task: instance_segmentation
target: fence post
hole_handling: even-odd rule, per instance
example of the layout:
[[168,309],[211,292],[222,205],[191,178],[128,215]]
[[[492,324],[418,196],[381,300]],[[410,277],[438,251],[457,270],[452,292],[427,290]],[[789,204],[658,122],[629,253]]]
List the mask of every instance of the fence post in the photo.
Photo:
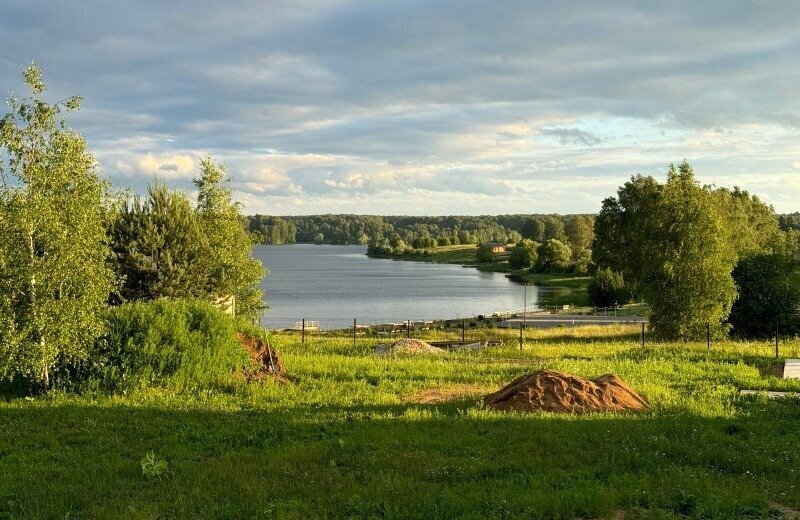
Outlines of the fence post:
[[462,326],[461,337],[462,343],[465,342],[465,338],[466,320],[464,319],[462,319]]
[[641,347],[644,348],[645,344],[645,322],[641,322]]
[[353,346],[355,349],[356,345],[356,339],[357,323],[356,318],[354,318],[353,323]]
[[779,323],[780,322],[776,321],[776,326],[775,347],[775,358],[778,359],[779,357]]
[[407,320],[407,338],[411,339],[411,320]]
[[301,334],[301,343],[304,344],[305,342],[305,318],[302,319]]

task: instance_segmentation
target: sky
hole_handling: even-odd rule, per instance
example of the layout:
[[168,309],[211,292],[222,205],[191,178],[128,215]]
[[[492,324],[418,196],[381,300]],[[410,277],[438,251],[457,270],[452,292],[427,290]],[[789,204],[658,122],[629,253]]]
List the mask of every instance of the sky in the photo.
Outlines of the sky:
[[701,183],[745,188],[783,212],[800,211],[800,2],[682,1],[353,1],[213,1],[5,0],[0,5],[0,90],[24,93],[20,70],[32,61],[42,65],[52,101],[77,93],[85,98],[83,109],[68,120],[87,140],[104,173],[115,185],[141,192],[155,178],[189,191],[199,158],[209,154],[229,167],[236,195],[246,212],[280,215],[335,213],[414,215],[598,212],[602,201],[634,174],[664,177],[669,164],[688,159]]

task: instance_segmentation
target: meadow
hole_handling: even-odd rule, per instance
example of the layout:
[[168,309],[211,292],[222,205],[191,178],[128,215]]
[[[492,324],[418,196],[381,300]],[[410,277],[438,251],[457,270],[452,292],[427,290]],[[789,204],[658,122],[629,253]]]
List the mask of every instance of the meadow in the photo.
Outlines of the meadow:
[[[639,342],[638,328],[619,326],[528,331],[523,351],[516,344],[517,333],[494,330],[469,331],[471,336],[505,337],[505,345],[482,350],[438,355],[378,357],[371,350],[383,338],[338,336],[332,333],[309,336],[303,345],[294,334],[270,334],[292,382],[269,380],[178,393],[151,388],[120,395],[50,393],[43,397],[0,400],[0,518],[624,518],[781,518],[800,508],[800,400],[739,396],[742,388],[800,391],[800,381],[782,380],[774,375],[774,343],[724,341],[707,350],[705,344]],[[588,377],[615,372],[650,401],[652,411],[641,413],[569,415],[501,413],[484,408],[480,399],[519,375],[545,367]],[[782,342],[780,357],[800,357],[800,340]],[[428,339],[454,338],[457,332],[427,331]]]

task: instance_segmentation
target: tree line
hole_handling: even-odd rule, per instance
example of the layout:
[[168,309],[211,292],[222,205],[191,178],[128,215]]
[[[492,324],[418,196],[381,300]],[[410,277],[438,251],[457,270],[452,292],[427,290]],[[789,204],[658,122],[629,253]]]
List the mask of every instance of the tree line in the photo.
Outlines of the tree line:
[[227,170],[209,157],[200,162],[200,173],[194,181],[198,196],[194,202],[184,193],[154,183],[144,197],[112,192],[110,184],[99,175],[96,163],[81,135],[69,128],[63,114],[80,108],[81,98],[76,96],[52,105],[44,99],[46,88],[40,68],[34,64],[24,69],[23,78],[32,93],[26,98],[9,97],[10,112],[0,119],[0,385],[18,383],[47,389],[55,378],[72,378],[80,366],[105,364],[92,356],[108,331],[110,310],[134,302],[151,302],[164,297],[175,299],[198,299],[225,305],[235,305],[239,315],[256,316],[264,308],[259,285],[265,271],[262,265],[251,257],[251,238],[242,225],[241,208],[232,201]]
[[420,249],[463,244],[480,244],[486,242],[515,243],[525,238],[539,242],[554,239],[569,243],[574,250],[582,251],[590,245],[593,220],[592,215],[544,215],[450,216],[390,216],[333,214],[329,215],[285,216],[254,215],[246,218],[246,227],[253,235],[256,242],[266,244],[309,243],[347,245],[354,244],[388,244],[392,251],[402,252],[407,249]]
[[797,314],[800,303],[800,289],[792,281],[799,250],[796,229],[791,227],[792,218],[779,218],[771,207],[746,191],[701,185],[696,181],[692,167],[685,161],[668,169],[666,182],[661,183],[652,177],[636,176],[619,188],[616,196],[605,199],[596,220],[592,254],[594,277],[589,287],[590,297],[599,305],[615,305],[637,300],[647,302],[650,308],[650,327],[658,336],[677,339],[695,339],[710,334],[719,337],[731,331],[742,336],[773,335],[777,326],[792,334],[798,330]]

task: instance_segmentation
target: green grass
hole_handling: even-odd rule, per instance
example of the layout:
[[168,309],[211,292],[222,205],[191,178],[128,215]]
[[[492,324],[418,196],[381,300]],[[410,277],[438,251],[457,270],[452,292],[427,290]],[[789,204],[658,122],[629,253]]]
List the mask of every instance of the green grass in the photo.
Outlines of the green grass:
[[[779,518],[768,506],[769,500],[800,509],[800,401],[771,401],[737,396],[740,388],[767,388],[800,391],[800,383],[763,375],[773,363],[771,343],[725,342],[706,352],[704,344],[638,344],[637,329],[624,326],[528,331],[525,349],[519,352],[514,332],[470,331],[471,335],[505,336],[508,344],[477,353],[452,353],[441,356],[378,358],[370,353],[378,338],[360,337],[355,348],[349,338],[316,335],[301,345],[295,335],[272,336],[294,383],[243,383],[226,392],[201,390],[180,394],[163,389],[138,390],[122,397],[57,395],[0,402],[0,518],[609,518],[617,510],[625,510],[630,518]],[[546,367],[586,376],[615,372],[650,400],[653,411],[643,414],[601,414],[574,416],[499,413],[483,408],[480,397],[523,373]],[[475,393],[442,403],[414,402],[418,392],[465,386]],[[168,465],[163,475],[146,477],[139,462],[149,451]],[[784,343],[782,355],[800,357],[800,340]]]
[[477,245],[473,244],[464,245],[442,246],[434,248],[419,250],[411,250],[407,253],[394,255],[387,255],[386,257],[400,260],[421,261],[435,263],[439,263],[468,265],[472,265],[477,263],[476,257]]
[[541,293],[540,300],[543,305],[553,305],[557,306],[568,305],[579,307],[586,307],[591,306],[588,295],[587,286],[592,277],[587,276],[578,276],[567,273],[533,273],[525,271],[516,273],[521,281],[534,285],[549,288]]

